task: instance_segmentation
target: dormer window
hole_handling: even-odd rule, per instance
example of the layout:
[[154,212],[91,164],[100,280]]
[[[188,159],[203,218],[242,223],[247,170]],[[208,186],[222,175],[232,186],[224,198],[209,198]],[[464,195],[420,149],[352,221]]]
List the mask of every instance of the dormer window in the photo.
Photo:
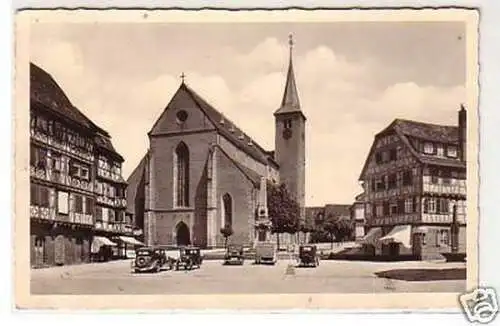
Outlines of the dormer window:
[[452,145],[449,145],[447,148],[447,156],[449,157],[456,158],[458,155],[457,151],[457,147]]
[[434,144],[430,142],[426,142],[425,144],[424,142],[424,153],[427,154],[434,154]]

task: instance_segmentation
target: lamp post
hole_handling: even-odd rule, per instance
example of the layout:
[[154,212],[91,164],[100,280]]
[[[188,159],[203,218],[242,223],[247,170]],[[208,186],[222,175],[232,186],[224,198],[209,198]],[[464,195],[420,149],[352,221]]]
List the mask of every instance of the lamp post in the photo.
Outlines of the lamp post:
[[453,203],[453,211],[451,227],[451,252],[453,253],[457,253],[458,251],[458,243],[459,225],[457,219],[457,204],[455,200]]

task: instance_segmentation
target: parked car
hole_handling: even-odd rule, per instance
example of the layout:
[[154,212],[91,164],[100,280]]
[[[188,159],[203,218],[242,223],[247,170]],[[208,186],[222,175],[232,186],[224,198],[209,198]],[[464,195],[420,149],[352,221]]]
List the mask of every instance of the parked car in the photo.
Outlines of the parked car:
[[238,245],[232,244],[227,247],[226,252],[224,258],[224,264],[231,264],[235,263],[241,265],[245,264],[244,263],[244,254],[243,245]]
[[145,272],[159,272],[163,266],[166,262],[166,256],[164,251],[150,247],[143,247],[136,250],[136,258],[132,263],[132,267],[136,273]]
[[319,265],[319,258],[317,254],[317,249],[315,245],[300,245],[299,250],[299,265],[302,266],[310,266],[315,267]]
[[179,257],[175,263],[177,271],[181,266],[186,270],[190,270],[194,267],[200,268],[203,259],[200,248],[196,247],[189,247],[184,247],[180,248],[179,253]]
[[274,243],[266,242],[260,242],[255,245],[255,263],[258,264],[270,264],[274,265],[277,261],[277,252],[276,247]]

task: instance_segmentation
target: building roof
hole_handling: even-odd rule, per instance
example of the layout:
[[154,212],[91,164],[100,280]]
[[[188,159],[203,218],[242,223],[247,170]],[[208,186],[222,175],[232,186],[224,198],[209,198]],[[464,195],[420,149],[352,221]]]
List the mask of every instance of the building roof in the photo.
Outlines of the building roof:
[[408,136],[424,140],[439,142],[444,143],[449,143],[458,144],[458,127],[456,126],[441,125],[402,119],[397,119],[393,122],[395,128],[401,133]]
[[314,219],[319,213],[323,213],[324,215],[324,206],[315,206],[313,207],[305,207],[305,217],[310,219]]
[[461,168],[466,168],[466,162],[453,158],[438,157],[426,155],[416,150],[410,142],[411,138],[434,142],[459,145],[459,132],[457,126],[441,125],[431,123],[421,122],[403,119],[395,119],[391,124],[376,135],[358,180],[362,180],[372,154],[374,150],[374,146],[378,138],[391,132],[395,132],[413,155],[420,162],[424,164],[436,165]]
[[99,148],[103,149],[109,153],[110,153],[121,162],[123,162],[124,158],[117,152],[112,143],[110,137],[100,134],[98,134],[98,135],[94,137],[95,143]]
[[243,165],[232,158],[224,149],[219,146],[216,147],[231,161],[256,188],[260,188],[260,184],[262,176],[258,173],[251,169]]
[[365,193],[363,192],[355,196],[355,201],[360,202],[364,201],[365,199]]
[[[183,81],[174,96],[189,97],[195,104],[205,115],[215,127],[217,132],[228,140],[238,148],[259,162],[266,165],[270,163],[277,167],[278,165],[266,150],[265,150],[255,141],[245,133],[235,124],[210,104],[192,89]],[[156,124],[154,125],[150,133],[153,135],[157,132]],[[169,104],[165,110],[169,110],[170,104]],[[160,117],[157,122],[162,118]]]
[[351,205],[339,204],[328,204],[326,205],[325,206],[325,217],[327,217],[331,215],[335,217],[348,216],[350,216],[350,211]]
[[80,111],[72,104],[64,92],[56,82],[51,75],[33,63],[30,63],[30,101],[41,104],[46,108],[57,114],[67,118],[85,128],[90,129],[94,129],[94,124]]
[[39,103],[52,112],[56,114],[72,121],[96,134],[94,139],[97,146],[106,150],[111,153],[122,162],[124,161],[123,157],[119,154],[113,146],[108,132],[104,130],[96,124],[72,104],[64,92],[50,74],[31,62],[30,64],[30,100],[35,103]]
[[144,178],[145,170],[149,152],[147,152],[142,158],[139,163],[127,179],[126,197],[127,203],[127,207],[126,212],[133,214],[135,213],[135,200],[140,187]]

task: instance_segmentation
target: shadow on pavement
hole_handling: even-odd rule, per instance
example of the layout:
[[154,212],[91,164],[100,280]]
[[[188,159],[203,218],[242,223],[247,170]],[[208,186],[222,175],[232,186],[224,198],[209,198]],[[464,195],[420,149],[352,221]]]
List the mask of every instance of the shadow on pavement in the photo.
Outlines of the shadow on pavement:
[[454,268],[452,269],[397,269],[385,271],[378,272],[374,273],[377,277],[382,278],[401,280],[408,281],[431,281],[454,280],[466,280],[466,268]]

